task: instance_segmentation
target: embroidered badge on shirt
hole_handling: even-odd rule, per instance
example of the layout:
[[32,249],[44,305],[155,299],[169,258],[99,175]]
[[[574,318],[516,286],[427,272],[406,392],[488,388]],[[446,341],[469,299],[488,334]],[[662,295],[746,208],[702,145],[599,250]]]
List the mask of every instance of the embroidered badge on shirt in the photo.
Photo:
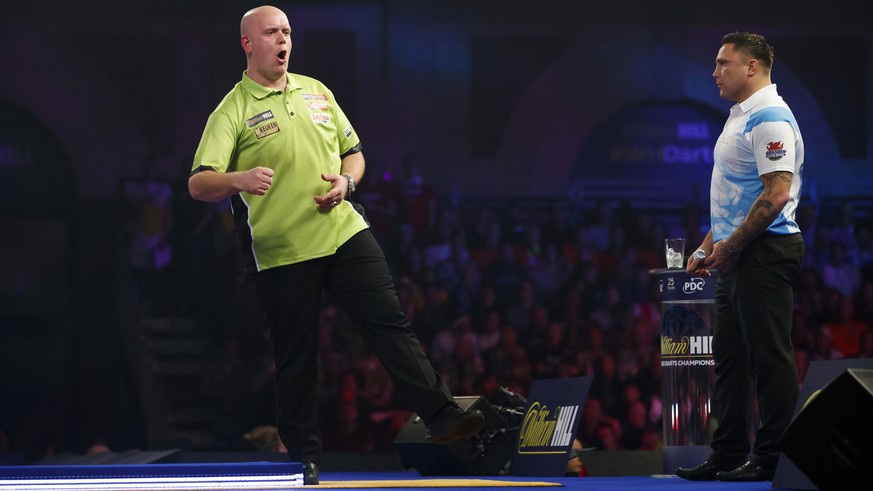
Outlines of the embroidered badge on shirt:
[[772,161],[776,161],[779,160],[785,156],[787,152],[784,149],[784,143],[780,141],[778,142],[769,142],[767,145],[767,149],[765,154],[766,158]]
[[246,120],[246,124],[249,129],[264,121],[275,118],[271,110],[263,112],[252,117]]
[[255,128],[255,134],[258,139],[274,134],[280,131],[277,122],[273,122],[263,126]]

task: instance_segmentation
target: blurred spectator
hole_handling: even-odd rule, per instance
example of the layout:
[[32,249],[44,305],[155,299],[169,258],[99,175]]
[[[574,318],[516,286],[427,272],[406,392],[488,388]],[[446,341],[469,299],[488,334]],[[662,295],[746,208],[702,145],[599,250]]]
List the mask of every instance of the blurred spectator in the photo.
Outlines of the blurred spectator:
[[616,429],[612,424],[603,423],[597,426],[595,434],[597,446],[600,450],[612,451],[615,450],[626,450],[621,444],[621,431]]
[[572,242],[574,233],[568,214],[566,204],[562,202],[553,202],[549,208],[549,211],[542,224],[542,232],[543,242],[547,244],[553,244],[563,251],[564,247]]
[[841,243],[845,246],[846,251],[850,257],[855,255],[857,248],[857,244],[855,230],[855,223],[853,215],[854,211],[851,202],[846,201],[839,204],[836,213],[836,222],[829,232],[829,241]]
[[478,345],[482,353],[487,356],[488,352],[497,347],[500,342],[501,336],[500,328],[503,320],[500,312],[496,309],[491,309],[486,313],[481,327],[477,330],[478,324],[474,324],[474,332],[476,332]]
[[598,429],[603,425],[609,425],[617,435],[621,430],[621,421],[604,412],[600,399],[596,397],[589,395],[582,409],[578,432],[578,437],[587,445],[595,447],[602,447],[598,434]]
[[[469,328],[454,329],[455,335],[455,340],[453,354],[439,365],[440,372],[454,394],[463,395],[475,395],[476,382],[485,371],[483,362],[476,344],[476,337]],[[463,323],[469,323],[469,317],[461,316],[457,321]]]
[[814,331],[814,343],[809,352],[810,360],[812,361],[838,359],[840,357],[834,351],[831,344],[831,339],[828,331],[821,328],[819,328]]
[[840,300],[840,306],[838,318],[824,324],[821,328],[827,333],[830,343],[832,356],[835,358],[849,358],[856,357],[860,348],[860,338],[864,332],[870,331],[870,326],[857,319],[854,314],[854,300],[849,297],[842,297]]
[[426,240],[430,237],[437,219],[437,201],[435,193],[431,185],[426,182],[420,172],[418,157],[415,153],[408,153],[403,157],[402,168],[403,172],[400,183],[400,204],[398,208],[400,212],[400,220],[411,227],[414,236]]
[[543,307],[537,296],[532,280],[522,276],[516,283],[512,300],[505,311],[506,320],[516,326],[527,342],[529,336],[528,331],[533,327],[532,323],[537,316],[533,309]]
[[555,304],[554,299],[559,293],[562,286],[566,283],[570,270],[569,266],[562,253],[561,249],[555,243],[547,243],[543,245],[542,253],[538,257],[538,261],[534,263],[529,262],[527,266],[527,275],[531,280],[539,296],[544,299],[551,299],[550,303]]
[[588,238],[595,251],[602,251],[607,249],[610,245],[611,237],[611,230],[616,226],[612,203],[604,200],[597,203],[592,212],[592,216],[589,222],[588,233]]
[[528,218],[517,201],[512,201],[505,209],[501,220],[501,224],[505,241],[515,247],[523,248],[528,238]]
[[[483,272],[484,280],[494,287],[500,302],[505,304],[509,304],[515,300],[515,296],[519,289],[520,282],[526,277],[524,267],[517,261],[515,246],[508,242],[502,242],[499,247],[499,255]],[[518,329],[523,329],[520,325]]]
[[841,294],[846,297],[852,297],[860,285],[861,279],[860,269],[852,262],[849,250],[843,242],[834,241],[829,244],[829,259],[824,265],[822,269],[822,277],[825,286],[836,289]]
[[425,303],[416,313],[415,320],[413,326],[421,342],[426,345],[431,345],[437,335],[449,328],[454,321],[458,313],[454,303],[448,292],[440,283],[434,281],[425,285]]
[[545,379],[558,378],[560,368],[565,362],[574,360],[577,347],[567,341],[566,326],[562,321],[551,321],[546,324],[546,336],[542,343],[532,346],[530,351],[533,362],[534,374],[534,379]]
[[617,416],[621,414],[621,402],[622,398],[623,384],[618,375],[617,365],[614,356],[608,352],[600,356],[594,366],[594,372],[590,392],[591,396],[599,399],[602,405],[603,411],[611,415]]
[[578,453],[583,449],[583,444],[579,438],[574,438],[571,449],[571,453],[568,461],[565,475],[568,477],[583,477],[587,475],[587,471],[584,466],[584,464]]
[[[591,313],[591,317],[604,331],[609,332],[615,327],[620,317],[627,309],[627,305],[624,300],[618,287],[611,283],[602,287],[602,295],[599,303],[595,310]],[[621,334],[615,333],[613,337]]]
[[648,419],[648,408],[643,400],[637,399],[629,402],[625,414],[619,444],[623,449],[630,450],[641,450],[643,446],[646,433],[658,431],[658,427],[652,424]]
[[813,268],[820,271],[829,259],[830,253],[829,246],[830,242],[827,229],[819,227],[813,233],[811,241],[805,242],[806,250],[802,265]]
[[871,231],[871,226],[865,223],[856,227],[857,248],[854,258],[854,263],[858,266],[861,271],[863,276],[870,277],[873,273],[873,231]]
[[580,350],[577,356],[580,364],[583,368],[583,371],[588,374],[595,374],[595,368],[599,363],[600,358],[606,355],[609,351],[607,345],[606,334],[598,322],[591,322],[585,329],[583,339],[580,343]]
[[173,262],[173,251],[170,235],[173,224],[173,190],[170,182],[152,178],[143,180],[130,180],[123,184],[123,194],[128,206],[127,214],[126,245],[129,262],[134,272],[137,283],[139,302],[148,311],[165,312],[172,297],[169,279],[165,273]]

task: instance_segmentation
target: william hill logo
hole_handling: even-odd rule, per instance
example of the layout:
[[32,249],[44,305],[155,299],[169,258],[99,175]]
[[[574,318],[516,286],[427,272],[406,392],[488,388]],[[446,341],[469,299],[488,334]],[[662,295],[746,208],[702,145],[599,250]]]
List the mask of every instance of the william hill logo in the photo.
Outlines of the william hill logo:
[[669,336],[661,336],[661,366],[668,366],[703,365],[713,365],[714,361],[712,358],[712,336],[684,336],[678,339],[675,339]]
[[518,447],[518,454],[549,454],[566,453],[573,436],[572,428],[579,406],[575,405],[569,406],[557,406],[553,413],[546,405],[542,405],[538,402],[533,402],[526,413],[520,431]]

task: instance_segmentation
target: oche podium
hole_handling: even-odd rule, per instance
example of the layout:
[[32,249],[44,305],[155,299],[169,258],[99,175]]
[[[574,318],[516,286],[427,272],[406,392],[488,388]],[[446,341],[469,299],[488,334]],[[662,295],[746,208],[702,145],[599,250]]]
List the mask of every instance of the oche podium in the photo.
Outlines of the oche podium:
[[713,403],[714,377],[714,363],[711,346],[714,315],[714,301],[717,273],[713,269],[711,277],[695,277],[686,273],[684,269],[655,269],[649,271],[657,281],[662,317],[660,345],[662,377],[664,461],[664,472],[672,475],[677,467],[693,467],[704,461],[709,455],[715,421],[710,414]]

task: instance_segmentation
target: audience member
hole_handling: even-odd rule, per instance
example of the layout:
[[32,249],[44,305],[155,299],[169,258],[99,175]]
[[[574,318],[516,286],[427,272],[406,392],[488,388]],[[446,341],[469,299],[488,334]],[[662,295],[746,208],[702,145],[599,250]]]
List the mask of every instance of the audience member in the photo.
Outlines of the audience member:
[[832,356],[836,358],[849,358],[856,357],[860,348],[860,338],[864,332],[870,331],[871,327],[865,323],[857,319],[854,314],[854,300],[849,297],[842,297],[840,300],[840,307],[837,318],[830,322],[825,323],[821,328],[827,333],[830,343]]
[[637,399],[630,401],[623,418],[623,425],[619,442],[620,446],[627,450],[643,450],[645,435],[653,431],[657,432],[658,427],[652,424],[648,419],[648,408],[642,399]]
[[822,274],[824,285],[837,290],[845,297],[853,297],[861,283],[861,276],[860,271],[856,265],[852,263],[850,252],[848,247],[842,242],[834,241],[829,244],[829,258],[822,268]]

